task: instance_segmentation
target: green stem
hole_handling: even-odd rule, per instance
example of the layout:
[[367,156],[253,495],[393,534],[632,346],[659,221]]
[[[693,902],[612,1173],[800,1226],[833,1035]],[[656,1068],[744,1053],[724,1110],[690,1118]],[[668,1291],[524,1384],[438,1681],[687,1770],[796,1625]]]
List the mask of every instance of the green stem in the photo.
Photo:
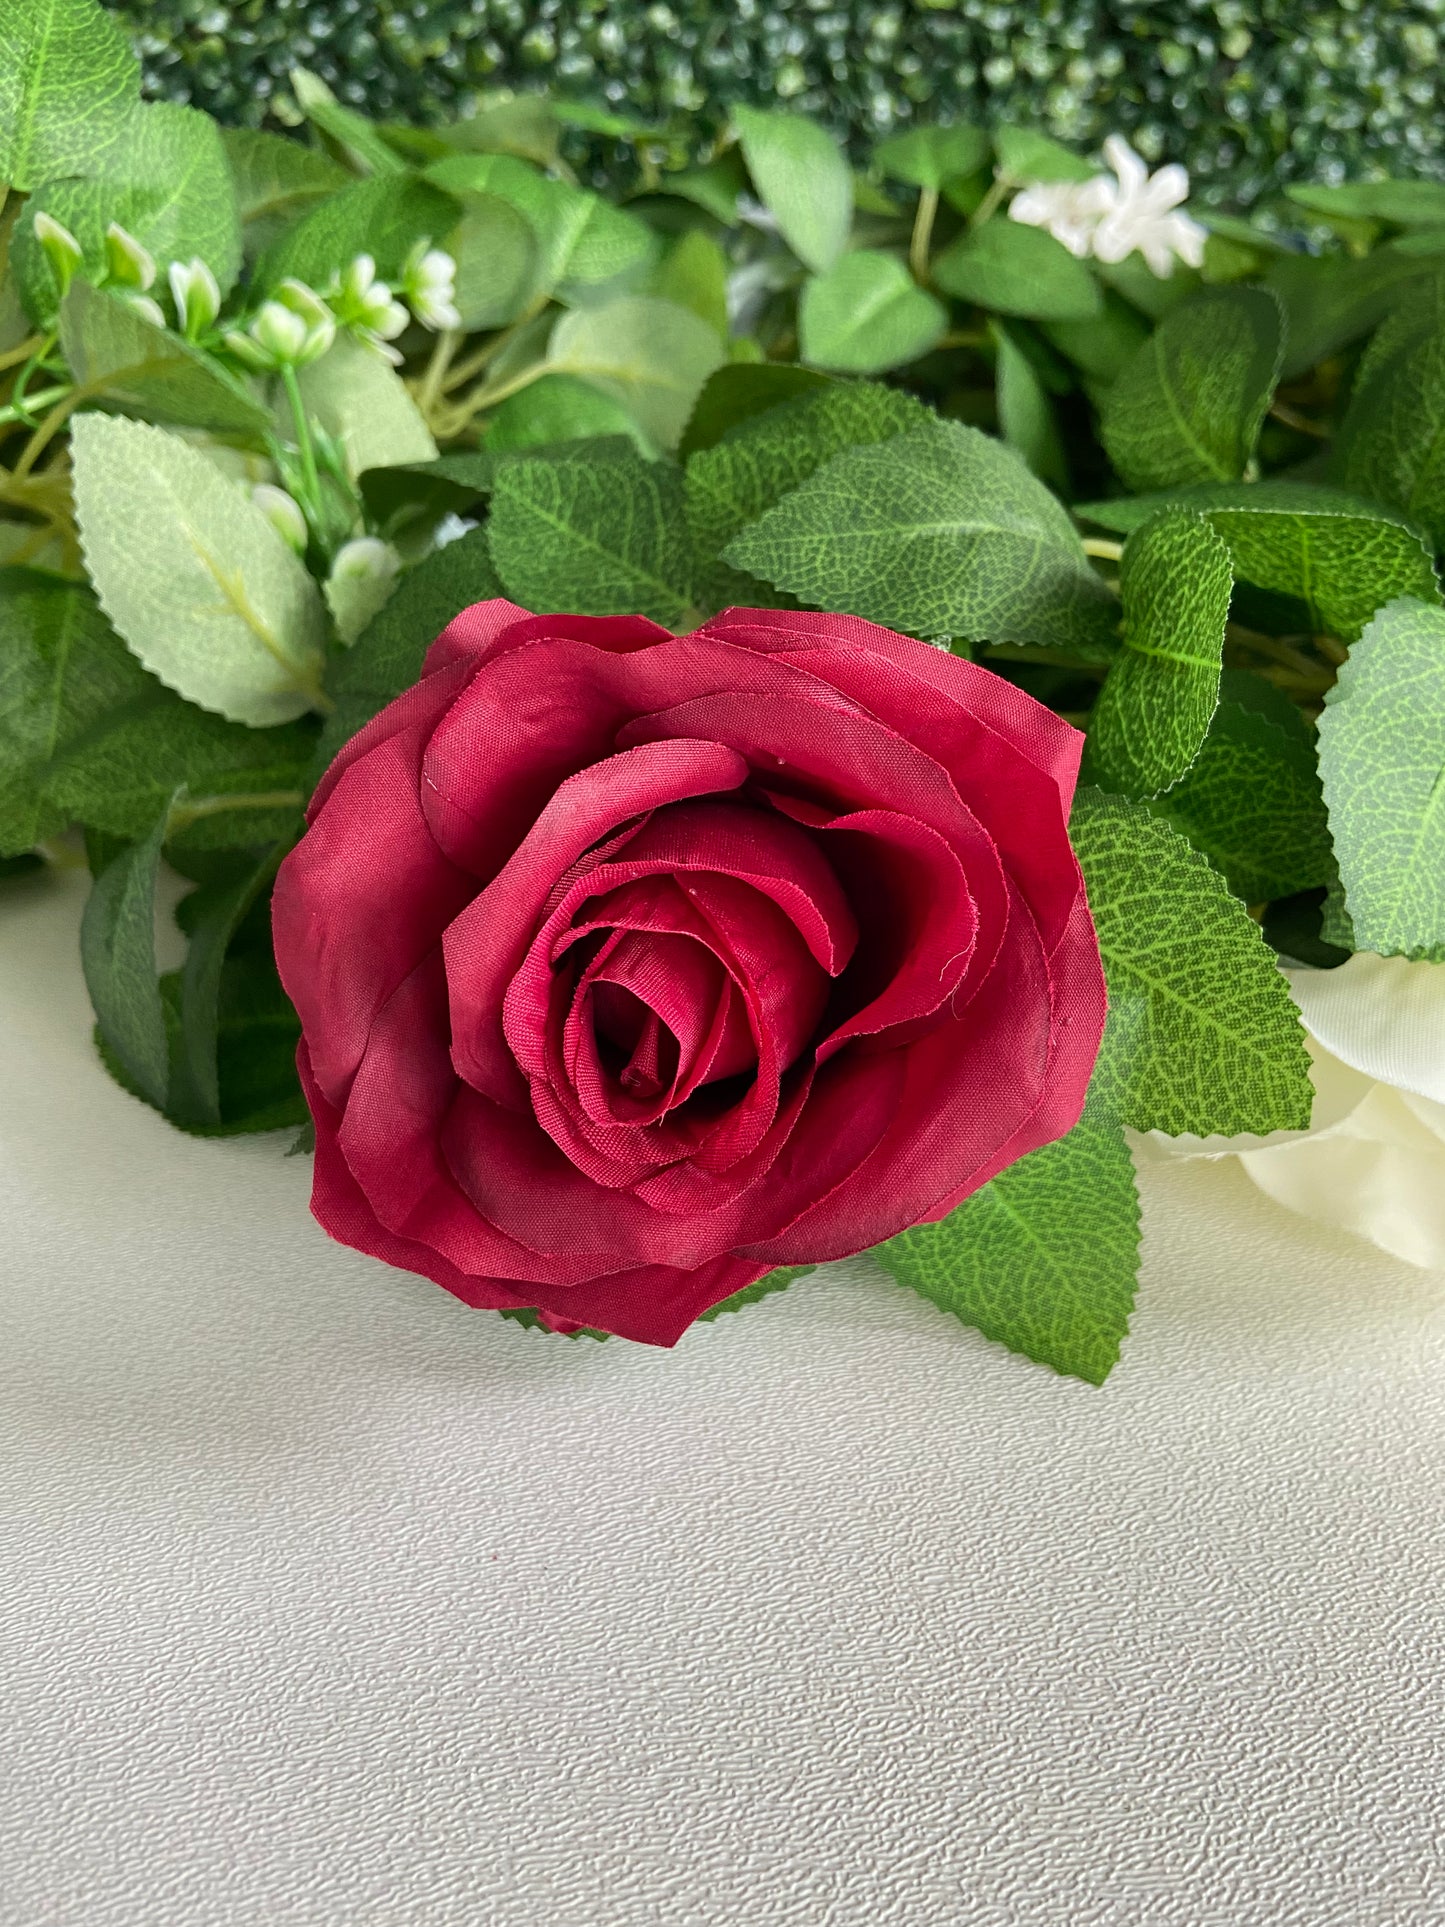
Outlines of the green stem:
[[1006,197],[1013,191],[1017,184],[1007,173],[1000,171],[970,219],[970,226],[976,228],[991,218]]
[[321,517],[320,483],[313,438],[294,365],[286,363],[281,368],[282,383],[290,406],[308,501],[304,505],[313,528],[320,527]]
[[47,409],[71,393],[71,384],[67,382],[39,392],[20,405],[13,402],[0,409],[0,424],[23,424],[30,427],[35,427],[33,409]]
[[305,793],[295,789],[264,792],[221,794],[189,799],[172,805],[167,824],[167,836],[178,832],[205,818],[238,809],[300,809],[305,803]]
[[909,249],[909,265],[915,279],[921,286],[927,283],[931,236],[939,205],[939,193],[936,188],[924,187],[920,192]]
[[489,366],[545,308],[550,297],[545,293],[535,298],[513,322],[499,332],[470,356],[450,367],[442,391],[449,394]]
[[549,363],[540,360],[525,369],[512,379],[491,385],[482,384],[460,400],[446,422],[446,434],[454,435],[470,424],[476,416],[523,389],[550,371]]
[[1123,544],[1111,540],[1100,538],[1084,538],[1082,544],[1085,553],[1089,556],[1104,560],[1119,562],[1123,554]]

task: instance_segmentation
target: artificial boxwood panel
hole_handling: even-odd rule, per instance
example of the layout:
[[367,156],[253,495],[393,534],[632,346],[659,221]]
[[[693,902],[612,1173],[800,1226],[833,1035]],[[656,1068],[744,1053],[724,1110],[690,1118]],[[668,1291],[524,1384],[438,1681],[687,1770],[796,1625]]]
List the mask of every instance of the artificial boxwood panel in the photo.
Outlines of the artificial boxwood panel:
[[[300,61],[369,113],[428,121],[453,112],[478,88],[534,87],[661,120],[693,115],[706,134],[736,101],[791,103],[860,141],[924,115],[1029,121],[1086,150],[1118,128],[1148,157],[1187,160],[1201,200],[1248,205],[1284,180],[1341,180],[1375,172],[1445,178],[1439,76],[1445,0],[1306,6],[1298,0],[1014,0],[865,0],[830,5],[828,0],[672,0],[435,0],[106,0],[134,25],[152,94],[193,101],[229,123],[288,117],[286,72]],[[627,157],[593,141],[593,164],[625,168]]]

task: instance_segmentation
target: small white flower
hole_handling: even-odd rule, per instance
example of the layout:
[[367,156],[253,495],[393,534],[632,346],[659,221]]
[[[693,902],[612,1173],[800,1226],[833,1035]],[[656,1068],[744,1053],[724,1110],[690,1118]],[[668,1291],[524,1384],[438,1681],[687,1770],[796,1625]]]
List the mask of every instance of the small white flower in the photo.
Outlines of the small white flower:
[[1099,220],[1110,204],[1112,185],[1107,176],[1100,175],[1086,182],[1035,183],[1013,197],[1008,210],[1010,218],[1021,223],[1046,229],[1079,259],[1091,255],[1094,236]]
[[179,325],[187,339],[195,341],[214,324],[220,312],[221,296],[216,278],[206,263],[197,256],[186,264],[172,263],[168,271],[168,279]]
[[410,318],[405,307],[395,299],[388,284],[377,279],[374,260],[369,254],[358,255],[333,281],[325,296],[337,323],[394,365],[400,365],[403,356],[387,345],[405,330]]
[[433,533],[434,548],[441,549],[460,539],[480,525],[473,519],[465,518],[453,512],[448,512],[438,523]]
[[251,489],[251,499],[290,547],[299,554],[304,553],[309,543],[309,529],[303,512],[293,496],[283,488],[271,483],[260,483]]
[[461,328],[462,320],[455,302],[455,281],[457,265],[453,257],[444,251],[432,248],[428,240],[423,240],[411,251],[403,271],[402,291],[418,322],[432,331]]
[[45,212],[40,210],[34,217],[34,234],[49,262],[61,296],[65,294],[76,269],[83,263],[83,252],[78,240],[64,225]]
[[390,544],[369,535],[348,542],[336,553],[324,590],[342,641],[348,645],[355,641],[392,593],[402,563],[399,554]]
[[225,345],[239,358],[258,371],[273,371],[289,366],[299,368],[310,364],[331,348],[337,328],[333,314],[316,292],[298,280],[288,279],[281,283],[274,298],[265,301],[246,332],[230,331],[224,337]]
[[1173,163],[1150,174],[1145,164],[1118,134],[1104,141],[1104,154],[1114,176],[1102,173],[1083,183],[1037,183],[1025,187],[1010,201],[1009,218],[1046,229],[1076,256],[1116,264],[1137,250],[1156,277],[1168,278],[1177,258],[1196,268],[1201,264],[1207,231],[1181,210],[1190,186],[1186,169]]
[[144,294],[152,287],[156,278],[156,263],[147,249],[133,236],[117,223],[113,222],[107,227],[105,239],[108,273],[112,282]]

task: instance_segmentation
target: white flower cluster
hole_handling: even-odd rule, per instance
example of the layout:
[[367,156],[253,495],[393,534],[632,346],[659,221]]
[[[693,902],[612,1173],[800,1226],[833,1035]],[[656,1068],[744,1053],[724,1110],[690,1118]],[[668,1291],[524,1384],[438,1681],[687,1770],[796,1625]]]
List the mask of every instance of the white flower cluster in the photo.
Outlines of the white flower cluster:
[[1076,256],[1113,264],[1138,251],[1156,277],[1168,278],[1177,259],[1196,269],[1202,262],[1207,230],[1181,210],[1189,192],[1189,177],[1184,167],[1172,163],[1152,173],[1121,137],[1113,134],[1104,141],[1103,153],[1112,171],[1083,182],[1036,183],[1025,188],[1012,199],[1008,211],[1011,219],[1047,230]]

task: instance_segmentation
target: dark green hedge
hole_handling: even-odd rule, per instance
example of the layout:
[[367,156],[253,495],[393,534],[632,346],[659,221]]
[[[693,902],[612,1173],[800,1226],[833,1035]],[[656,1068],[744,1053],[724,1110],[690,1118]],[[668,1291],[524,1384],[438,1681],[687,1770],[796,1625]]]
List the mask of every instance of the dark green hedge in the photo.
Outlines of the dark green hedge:
[[919,116],[1029,120],[1086,149],[1117,127],[1149,157],[1187,159],[1203,199],[1250,204],[1283,180],[1339,180],[1383,172],[1445,178],[1441,69],[1445,0],[1350,0],[1312,7],[1297,0],[1012,0],[772,0],[672,0],[433,0],[106,0],[134,24],[152,93],[192,100],[228,122],[287,118],[286,73],[298,61],[324,76],[341,96],[375,115],[430,119],[452,112],[475,90],[502,85],[538,88],[662,120],[688,114],[714,126],[732,101],[787,101],[858,137],[888,130]]

